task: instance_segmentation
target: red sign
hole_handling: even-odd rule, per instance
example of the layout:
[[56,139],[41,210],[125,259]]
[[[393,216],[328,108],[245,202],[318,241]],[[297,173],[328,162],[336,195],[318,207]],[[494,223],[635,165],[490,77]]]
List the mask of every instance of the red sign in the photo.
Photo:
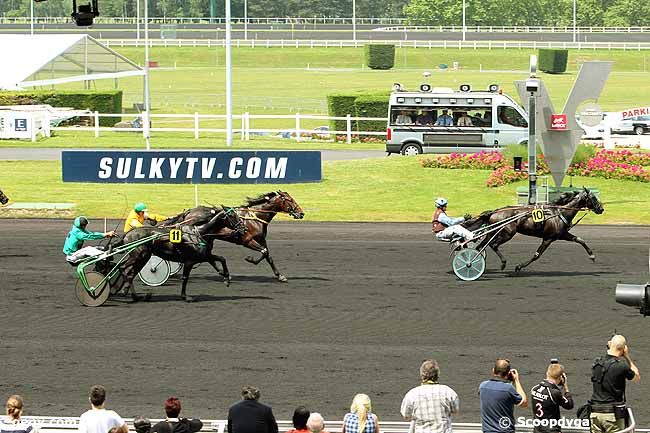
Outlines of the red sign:
[[551,130],[567,130],[567,115],[565,114],[552,114],[551,117]]

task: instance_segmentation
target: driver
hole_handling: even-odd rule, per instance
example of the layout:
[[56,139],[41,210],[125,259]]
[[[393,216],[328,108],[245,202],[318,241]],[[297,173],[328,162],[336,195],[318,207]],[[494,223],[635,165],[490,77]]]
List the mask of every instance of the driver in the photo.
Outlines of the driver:
[[72,228],[68,234],[63,247],[63,252],[66,256],[66,261],[73,264],[84,258],[98,255],[104,253],[101,249],[91,246],[82,247],[85,240],[96,240],[115,236],[115,231],[105,232],[91,232],[86,230],[88,223],[88,219],[83,216],[79,216],[74,220]]
[[436,211],[434,212],[432,220],[432,232],[435,233],[437,239],[442,240],[450,240],[455,236],[453,235],[459,236],[466,240],[472,240],[474,237],[471,231],[459,224],[471,218],[470,214],[466,214],[464,217],[452,218],[446,215],[448,200],[442,197],[435,200]]
[[131,230],[138,227],[142,227],[146,221],[148,221],[153,225],[159,222],[163,221],[167,219],[167,217],[160,215],[152,213],[147,212],[147,207],[145,203],[139,201],[130,212],[126,219],[124,226],[124,233],[127,233]]

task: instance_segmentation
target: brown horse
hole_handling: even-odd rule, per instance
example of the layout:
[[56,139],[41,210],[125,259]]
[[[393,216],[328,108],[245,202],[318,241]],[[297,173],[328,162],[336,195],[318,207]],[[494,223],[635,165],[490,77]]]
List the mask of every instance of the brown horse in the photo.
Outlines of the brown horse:
[[[604,210],[598,198],[588,189],[584,188],[579,194],[566,194],[553,204],[542,206],[544,213],[544,222],[538,223],[533,221],[531,213],[536,206],[515,206],[484,212],[479,216],[464,223],[464,227],[472,231],[477,230],[488,225],[497,227],[498,223],[511,218],[512,222],[505,222],[503,229],[493,234],[486,235],[480,242],[477,248],[481,250],[487,243],[501,260],[501,270],[505,269],[507,261],[499,250],[499,246],[507,242],[518,233],[533,237],[541,238],[542,242],[531,259],[516,266],[514,271],[518,272],[539,258],[552,242],[561,240],[578,243],[584,248],[591,260],[595,261],[595,256],[585,241],[569,232],[574,225],[572,221],[578,212],[582,210],[591,210],[598,214],[602,214]],[[517,219],[516,215],[523,215]]]
[[[256,259],[251,256],[246,257],[247,262],[257,265],[265,258],[277,279],[282,282],[286,282],[287,278],[278,271],[270,254],[266,241],[268,226],[277,213],[286,213],[297,219],[304,218],[304,212],[295,200],[286,192],[278,191],[264,194],[254,198],[249,198],[246,203],[237,208],[239,216],[244,222],[247,230],[243,235],[233,231],[223,231],[214,236],[218,239],[237,244],[261,253],[260,257]],[[191,209],[160,223],[162,226],[174,224],[201,224],[210,218],[210,213],[213,208],[201,206]]]
[[4,193],[4,192],[0,190],[0,204],[4,205],[8,203],[9,199]]

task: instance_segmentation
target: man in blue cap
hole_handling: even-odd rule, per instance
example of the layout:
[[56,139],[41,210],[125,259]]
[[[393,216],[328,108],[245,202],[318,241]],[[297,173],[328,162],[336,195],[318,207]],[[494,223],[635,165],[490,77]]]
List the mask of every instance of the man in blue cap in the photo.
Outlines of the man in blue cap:
[[138,227],[142,227],[148,219],[154,225],[158,222],[163,221],[167,219],[167,217],[160,215],[148,212],[146,204],[142,202],[138,202],[130,212],[126,219],[124,227],[124,233],[127,233],[131,230]]
[[91,246],[83,247],[84,241],[89,240],[96,240],[105,238],[115,236],[115,231],[105,232],[95,232],[87,231],[88,219],[83,216],[79,216],[74,220],[72,228],[68,234],[63,247],[63,252],[66,256],[66,261],[73,264],[84,258],[98,255],[103,253],[101,249]]

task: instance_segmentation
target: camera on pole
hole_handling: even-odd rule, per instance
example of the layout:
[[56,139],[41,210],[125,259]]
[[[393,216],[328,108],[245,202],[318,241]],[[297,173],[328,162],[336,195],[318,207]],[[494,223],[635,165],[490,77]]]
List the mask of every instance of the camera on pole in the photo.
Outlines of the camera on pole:
[[98,0],[91,0],[90,3],[77,6],[77,1],[73,0],[73,10],[71,15],[77,26],[89,26],[93,25],[93,21],[95,17],[99,16],[98,4]]

